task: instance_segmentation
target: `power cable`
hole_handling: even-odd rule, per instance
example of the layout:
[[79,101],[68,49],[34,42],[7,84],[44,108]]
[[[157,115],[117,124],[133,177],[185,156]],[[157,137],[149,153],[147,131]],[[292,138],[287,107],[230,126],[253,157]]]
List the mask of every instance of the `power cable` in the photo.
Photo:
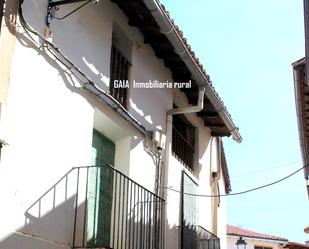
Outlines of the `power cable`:
[[[21,25],[25,31],[30,37],[33,42],[39,47],[42,47],[46,49],[51,53],[52,53],[56,60],[66,67],[76,78],[78,80],[83,84],[82,89],[86,90],[86,91],[90,89],[91,92],[98,97],[103,98],[106,103],[112,103],[111,107],[121,115],[128,121],[132,123],[142,134],[145,134],[146,130],[134,117],[130,114],[116,101],[114,97],[97,87],[95,83],[79,68],[64,54],[61,51],[57,46],[48,40],[41,34],[35,30],[31,28],[24,18],[22,9],[22,5],[25,0],[19,0],[18,12],[20,19]],[[29,33],[30,33],[38,37],[42,43],[35,41]]]
[[279,183],[289,178],[307,167],[309,167],[309,164],[308,164],[303,167],[288,175],[276,181],[257,187],[249,189],[244,191],[233,193],[228,194],[212,195],[198,194],[184,193],[181,191],[168,187],[162,187],[161,185],[161,188],[169,190],[175,192],[185,195],[189,196],[202,197],[218,197],[233,196],[245,194],[250,192],[254,191],[271,186]]
[[249,172],[243,174],[231,176],[231,178],[235,178],[245,176],[254,174],[268,171],[275,169],[280,168],[287,166],[293,165],[297,163],[299,163],[302,161],[293,161],[295,162],[291,162],[277,165],[277,166],[266,168],[260,170]]
[[[92,80],[88,78],[86,74],[84,73],[61,52],[59,48],[49,41],[43,36],[39,33],[31,28],[28,24],[24,18],[22,10],[22,4],[25,0],[20,0],[18,9],[20,20],[20,22],[23,28],[28,35],[35,44],[39,46],[43,46],[40,44],[36,41],[34,40],[30,34],[31,33],[38,37],[38,38],[44,42],[43,47],[44,46],[51,52],[49,48],[51,48],[60,56],[58,56],[54,53],[52,53],[58,61],[64,65],[66,67],[82,82],[86,84],[93,84]],[[81,80],[81,77],[85,79],[85,81]]]

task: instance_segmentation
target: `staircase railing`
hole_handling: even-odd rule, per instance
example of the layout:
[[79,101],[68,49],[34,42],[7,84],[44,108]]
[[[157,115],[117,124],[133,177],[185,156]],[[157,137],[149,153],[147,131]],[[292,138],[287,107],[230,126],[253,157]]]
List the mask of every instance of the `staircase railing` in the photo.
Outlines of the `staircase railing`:
[[163,234],[164,232],[162,218],[163,204],[164,200],[128,177],[110,165],[105,165],[101,166],[91,166],[74,168],[77,172],[75,208],[73,239],[72,248],[97,248],[128,249],[138,249],[142,248],[153,249],[159,249],[163,248]]
[[163,209],[164,200],[111,166],[109,165],[104,165],[100,166],[94,166],[74,167],[63,176],[26,210],[25,215],[25,227],[22,232],[31,235],[40,237],[76,248],[133,249],[163,249],[164,242]]
[[207,230],[201,226],[197,225],[190,225],[182,227],[182,237],[183,235],[182,241],[183,241],[182,245],[182,249],[220,249],[220,238],[215,235]]

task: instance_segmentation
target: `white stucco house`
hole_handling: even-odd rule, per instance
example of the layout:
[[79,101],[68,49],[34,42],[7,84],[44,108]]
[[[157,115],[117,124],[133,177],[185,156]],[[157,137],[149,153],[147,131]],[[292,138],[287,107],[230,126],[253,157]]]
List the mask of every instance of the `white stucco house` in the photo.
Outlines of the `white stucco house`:
[[0,2],[1,23],[0,38],[0,199],[0,249],[54,249],[75,248],[154,249],[203,248],[216,249],[226,247],[226,234],[225,199],[218,196],[230,192],[230,183],[225,155],[221,137],[230,136],[239,143],[243,139],[205,71],[178,28],[162,5],[156,0],[136,0],[132,1],[112,0],[97,1],[65,0],[11,0]]
[[241,237],[247,243],[246,245],[246,249],[282,249],[288,243],[288,239],[263,233],[261,233],[246,229],[243,228],[230,225],[227,225],[227,249],[237,249],[237,245],[236,244],[237,240]]

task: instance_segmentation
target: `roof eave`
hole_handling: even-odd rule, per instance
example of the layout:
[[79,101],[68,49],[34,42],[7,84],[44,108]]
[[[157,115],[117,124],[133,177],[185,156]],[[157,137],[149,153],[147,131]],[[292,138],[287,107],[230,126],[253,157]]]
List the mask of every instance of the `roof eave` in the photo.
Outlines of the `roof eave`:
[[282,239],[278,238],[266,238],[254,236],[250,236],[239,234],[227,233],[228,236],[232,236],[237,238],[237,237],[241,236],[245,238],[255,239],[257,240],[270,241],[280,243],[284,243],[288,242],[288,239],[280,238]]
[[[295,101],[297,117],[298,126],[299,134],[299,138],[302,156],[304,165],[307,165],[309,162],[308,154],[309,154],[308,142],[307,137],[306,137],[304,132],[305,132],[304,122],[303,118],[304,118],[302,107],[302,94],[303,96],[301,85],[300,75],[300,71],[305,65],[305,60],[301,59],[292,64],[293,68],[294,89],[295,97]],[[305,177],[308,181],[309,171],[309,167],[304,168]]]
[[[303,1],[304,13],[304,24],[305,42],[305,65],[306,75],[309,75],[309,2],[306,0]],[[308,85],[309,87],[309,77],[306,76],[306,85]]]
[[208,98],[213,105],[225,124],[233,138],[237,142],[242,142],[242,138],[238,128],[236,126],[232,120],[231,116],[228,112],[222,101],[219,97],[208,78],[201,70],[193,58],[187,47],[175,29],[174,25],[173,25],[160,4],[155,0],[142,0],[156,21],[160,28],[162,33],[163,33],[174,47],[176,52],[181,58],[186,65],[199,86],[206,87],[205,93]]
[[[305,80],[301,80],[301,71],[304,70],[306,71],[306,65],[305,58],[302,59],[297,61],[292,64],[293,68],[294,89],[295,101],[297,117],[299,135],[299,139],[302,157],[303,161],[303,166],[308,165],[309,161],[308,155],[309,156],[308,138],[305,133],[305,128],[306,130],[304,118],[305,112],[303,108],[304,95],[303,91],[303,87],[304,87],[308,86],[303,81]],[[305,167],[307,168],[304,168],[304,176],[307,182],[306,183],[308,198],[309,196],[309,187],[308,183],[309,173],[309,167]]]

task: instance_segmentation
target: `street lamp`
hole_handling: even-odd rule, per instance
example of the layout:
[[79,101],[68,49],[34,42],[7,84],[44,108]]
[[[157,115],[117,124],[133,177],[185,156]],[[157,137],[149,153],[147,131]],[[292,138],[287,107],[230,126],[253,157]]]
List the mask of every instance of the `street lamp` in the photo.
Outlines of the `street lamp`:
[[243,236],[240,236],[236,243],[237,247],[237,249],[246,249],[247,242],[246,244],[245,240],[241,237]]

